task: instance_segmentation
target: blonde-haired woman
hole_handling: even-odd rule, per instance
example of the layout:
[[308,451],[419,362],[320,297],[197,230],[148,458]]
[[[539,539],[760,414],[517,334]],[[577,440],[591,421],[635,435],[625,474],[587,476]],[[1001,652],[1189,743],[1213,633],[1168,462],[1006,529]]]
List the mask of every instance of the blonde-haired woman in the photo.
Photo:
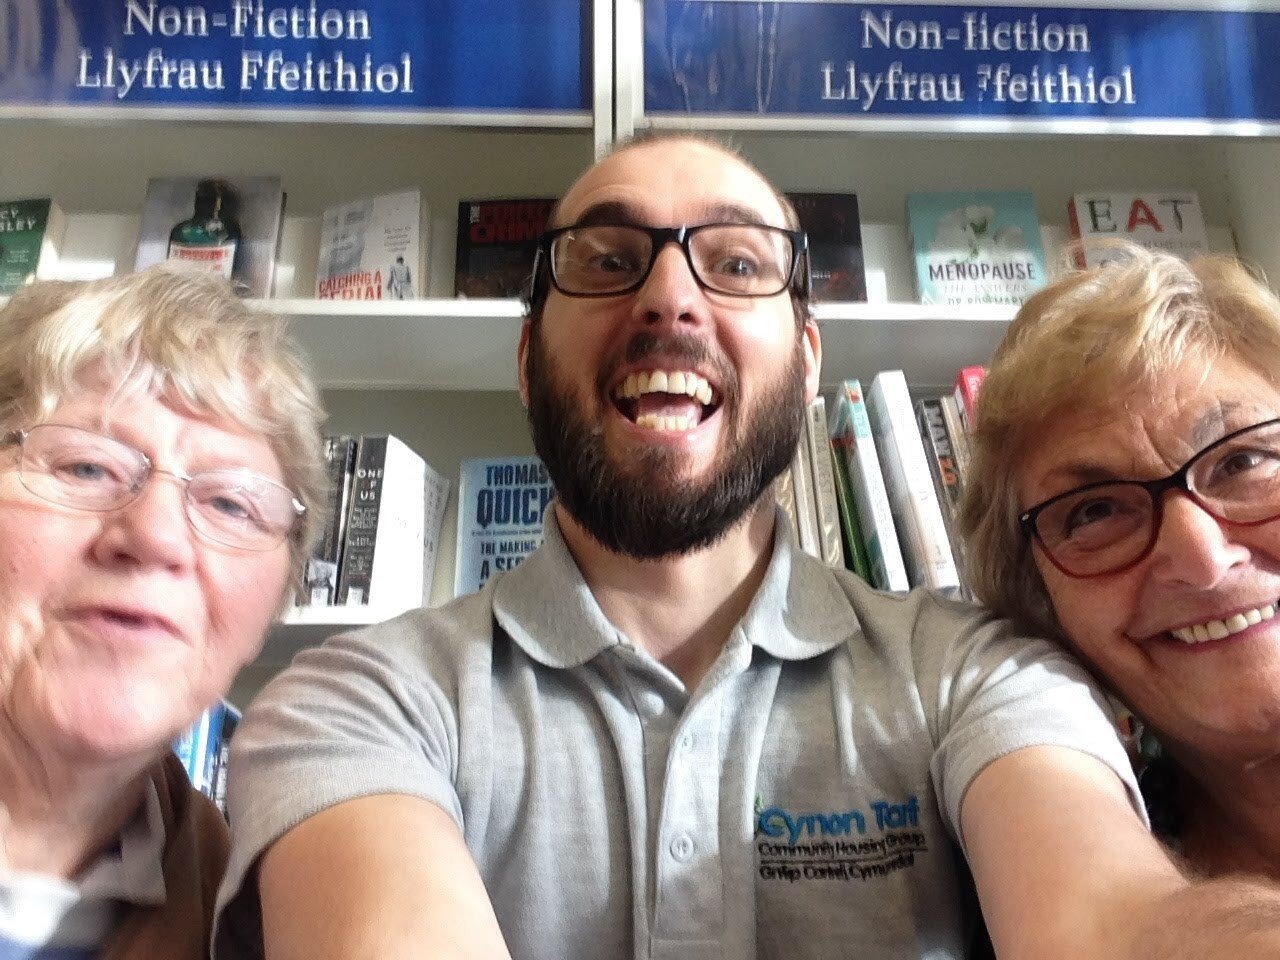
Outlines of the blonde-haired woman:
[[1078,653],[1157,736],[1165,756],[1145,777],[1155,824],[1195,867],[1210,874],[1241,871],[1280,878],[1280,617],[1280,301],[1233,260],[1207,257],[1188,263],[1162,253],[1128,248],[1126,260],[1066,277],[1026,302],[998,350],[980,396],[975,452],[962,517],[971,576],[980,600],[1031,628],[1056,634]]
[[213,278],[156,270],[92,283],[41,283],[17,293],[0,313],[0,956],[79,958],[200,958],[206,956],[214,896],[227,857],[227,830],[216,809],[192,789],[169,749],[173,738],[229,687],[239,667],[256,655],[306,552],[323,486],[317,392],[277,319],[251,311]]

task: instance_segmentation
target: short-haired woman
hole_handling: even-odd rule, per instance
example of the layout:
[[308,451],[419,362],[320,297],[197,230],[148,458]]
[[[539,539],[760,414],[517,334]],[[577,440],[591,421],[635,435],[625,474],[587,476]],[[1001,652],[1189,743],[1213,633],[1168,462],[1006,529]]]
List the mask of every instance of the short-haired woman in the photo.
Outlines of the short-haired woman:
[[218,280],[158,269],[92,283],[40,283],[18,292],[0,313],[0,957],[203,958],[228,841],[225,824],[212,804],[193,790],[170,749],[173,738],[228,689],[238,669],[257,654],[305,555],[323,485],[317,392],[277,319],[249,309]]
[[1130,248],[1121,262],[1066,277],[1028,300],[1008,331],[981,390],[974,457],[963,512],[968,566],[977,595],[1000,613],[1061,637],[1158,737],[1165,756],[1144,778],[1155,824],[1194,867],[1207,874],[1243,872],[1280,877],[1280,617],[1280,318],[1280,301],[1232,259],[1206,257],[1187,263],[1167,254]]

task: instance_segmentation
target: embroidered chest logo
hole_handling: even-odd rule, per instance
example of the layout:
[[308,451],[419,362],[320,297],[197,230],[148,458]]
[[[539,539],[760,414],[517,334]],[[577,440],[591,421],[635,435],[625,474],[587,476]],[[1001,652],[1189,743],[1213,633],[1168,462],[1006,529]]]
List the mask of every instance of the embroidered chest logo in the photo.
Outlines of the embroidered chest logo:
[[872,801],[868,808],[831,812],[793,812],[778,806],[766,807],[758,796],[755,805],[755,831],[759,875],[762,880],[794,882],[804,880],[866,881],[881,878],[914,865],[916,856],[928,852],[924,833],[919,830],[919,802],[914,794],[902,802]]

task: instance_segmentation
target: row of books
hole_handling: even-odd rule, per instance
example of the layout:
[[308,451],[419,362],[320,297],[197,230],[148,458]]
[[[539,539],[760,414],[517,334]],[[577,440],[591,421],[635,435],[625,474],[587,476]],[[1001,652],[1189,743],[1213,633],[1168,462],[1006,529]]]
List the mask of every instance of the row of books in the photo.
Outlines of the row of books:
[[409,609],[425,604],[429,596],[450,482],[429,466],[423,458],[400,439],[389,434],[326,437],[324,443],[329,487],[321,537],[305,566],[302,606],[369,605],[385,609]]
[[830,417],[825,400],[819,396],[807,411],[806,426],[791,468],[778,484],[777,498],[793,519],[801,548],[832,565],[852,569],[877,589],[904,591],[918,586],[963,592],[963,552],[954,528],[968,459],[968,434],[978,390],[986,372],[979,366],[960,371],[954,393],[912,401],[902,370],[877,373],[865,395],[858,380],[845,381],[836,393]]
[[225,815],[226,811],[226,780],[230,741],[241,718],[241,711],[227,701],[219,701],[204,711],[191,727],[174,742],[173,750],[186,771],[194,787],[211,799]]
[[[1034,197],[1029,191],[954,191],[909,194],[906,205],[919,301],[928,304],[1019,304],[1047,282],[1048,272]],[[243,296],[270,297],[285,200],[279,177],[203,178],[152,178],[141,221],[135,268],[168,259],[182,259],[227,278]],[[314,295],[321,299],[412,299],[427,296],[428,216],[420,191],[409,190],[353,200],[323,211]],[[458,205],[455,257],[455,296],[513,298],[521,293],[531,270],[537,241],[555,201],[548,198],[465,200]],[[1073,239],[1123,238],[1186,256],[1209,249],[1198,195],[1189,190],[1078,194],[1069,199],[1067,220]],[[867,286],[857,194],[788,192],[809,240],[815,301],[866,301]],[[47,198],[0,203],[0,296],[33,279],[53,276],[67,217]],[[1084,246],[1077,265],[1092,266],[1115,253]]]

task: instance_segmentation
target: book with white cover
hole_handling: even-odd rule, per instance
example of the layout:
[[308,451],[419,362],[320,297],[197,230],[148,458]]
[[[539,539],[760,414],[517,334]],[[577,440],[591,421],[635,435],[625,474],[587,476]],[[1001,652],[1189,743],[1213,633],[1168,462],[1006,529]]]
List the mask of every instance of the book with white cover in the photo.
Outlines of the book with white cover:
[[824,397],[817,396],[806,411],[805,443],[813,478],[820,556],[829,566],[844,568],[844,560],[839,511],[836,495],[835,478],[828,438],[828,427]]
[[802,429],[794,454],[790,470],[795,497],[797,534],[799,545],[804,552],[818,558],[822,557],[820,535],[818,530],[812,468],[807,449],[807,437]]
[[872,584],[882,590],[907,591],[910,587],[878,454],[859,380],[844,381],[836,395],[835,414],[830,427],[830,434],[839,440],[837,448],[844,456],[869,561]]
[[1186,258],[1210,251],[1198,193],[1191,191],[1169,190],[1165,191],[1079,193],[1073,196],[1068,207],[1072,238],[1083,242],[1075,249],[1076,264],[1082,269],[1099,266],[1118,257],[1118,252],[1100,241],[1124,239],[1149,248],[1158,249]]
[[911,583],[936,589],[959,587],[959,578],[921,437],[917,427],[911,400],[903,371],[893,370],[876,374],[866,398],[871,427],[882,462],[886,489]]
[[320,249],[316,274],[316,295],[319,299],[400,300],[422,298],[426,292],[427,216],[420,190],[411,190],[365,198],[326,209],[322,218]]
[[425,496],[426,465],[424,459],[394,435],[367,435],[360,437],[339,582],[338,603],[342,605],[370,605],[389,615],[420,607],[424,591]]

